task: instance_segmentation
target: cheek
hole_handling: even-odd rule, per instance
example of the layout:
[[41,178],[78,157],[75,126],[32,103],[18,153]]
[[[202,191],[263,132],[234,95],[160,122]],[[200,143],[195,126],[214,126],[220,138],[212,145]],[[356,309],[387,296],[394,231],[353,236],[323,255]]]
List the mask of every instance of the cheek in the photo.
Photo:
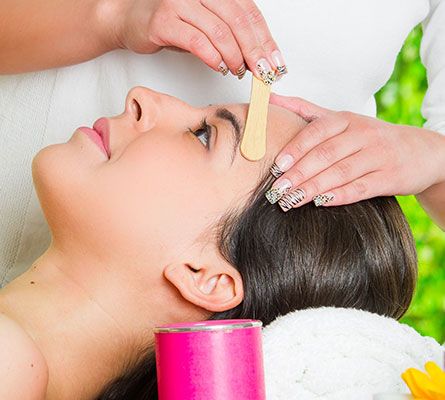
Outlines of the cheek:
[[41,151],[33,160],[33,175],[38,195],[53,235],[53,240],[63,247],[71,248],[80,246],[82,250],[108,261],[140,263],[143,269],[148,262],[166,262],[167,258],[184,251],[205,229],[215,223],[225,210],[237,191],[246,191],[238,177],[232,177],[227,172],[220,174],[211,169],[211,161],[180,140],[168,141],[154,139],[137,140],[130,144],[119,158],[112,162],[104,162],[94,147],[65,144],[49,146]]
[[[113,222],[120,221],[116,226],[110,227],[113,231],[125,229],[133,233],[134,240],[139,241],[141,245],[150,241],[151,250],[166,250],[170,243],[177,252],[200,233],[208,219],[207,215],[215,211],[218,206],[217,201],[211,201],[208,187],[205,183],[206,177],[197,165],[195,160],[184,151],[184,147],[178,147],[158,145],[149,147],[137,146],[129,147],[123,156],[114,164],[104,167],[98,179],[99,187],[106,195],[104,215],[111,214],[120,216]],[[208,200],[203,202],[202,198]]]
[[214,192],[208,164],[198,162],[184,145],[135,142],[127,147],[121,157],[114,162],[101,163],[96,153],[90,154],[84,160],[67,145],[52,145],[41,151],[33,161],[33,175],[40,200],[55,241],[61,246],[79,246],[90,254],[94,253],[103,260],[139,263],[143,269],[148,262],[162,262],[187,248],[206,226],[212,223],[222,208],[221,200]]

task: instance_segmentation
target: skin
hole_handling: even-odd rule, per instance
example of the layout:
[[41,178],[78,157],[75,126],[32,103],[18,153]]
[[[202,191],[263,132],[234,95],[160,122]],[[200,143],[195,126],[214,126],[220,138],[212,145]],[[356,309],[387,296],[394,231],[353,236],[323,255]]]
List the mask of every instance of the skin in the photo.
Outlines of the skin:
[[[207,319],[212,313],[236,307],[243,299],[243,287],[240,275],[218,252],[215,238],[209,229],[228,210],[242,207],[279,150],[304,123],[295,113],[270,105],[267,156],[260,162],[249,162],[236,151],[232,165],[233,129],[229,121],[212,116],[218,107],[195,108],[175,98],[137,86],[128,93],[124,114],[109,119],[111,158],[107,157],[84,133],[77,130],[66,143],[51,145],[41,150],[33,160],[33,177],[37,193],[52,234],[51,246],[28,270],[0,291],[0,316],[8,320],[14,336],[21,336],[25,344],[16,346],[16,353],[10,352],[10,360],[16,354],[35,363],[34,368],[15,365],[22,382],[38,381],[33,388],[47,387],[46,399],[92,399],[108,381],[118,376],[127,364],[135,364],[138,347],[153,341],[152,327],[167,323]],[[209,151],[188,128],[195,129],[204,117],[218,130],[217,140],[214,132]],[[247,114],[247,105],[227,105],[227,109],[234,113],[243,125]]]
[[291,181],[292,190],[299,188],[305,190],[306,199],[294,207],[299,207],[309,202],[318,194],[331,194],[334,198],[326,206],[343,205],[378,196],[397,195],[414,195],[438,226],[445,230],[445,141],[445,135],[427,129],[403,125],[391,124],[381,120],[349,112],[337,112],[323,108],[299,98],[271,95],[271,103],[289,109],[306,120],[311,122],[282,149],[276,157],[275,162],[285,155],[292,155],[293,163],[289,164],[285,172],[272,186],[278,186],[285,180]]
[[0,74],[11,74],[35,71],[81,63],[116,49],[123,48],[137,53],[152,54],[164,48],[181,50],[192,53],[217,72],[223,60],[234,75],[244,64],[257,75],[256,64],[259,59],[266,58],[272,68],[276,67],[271,53],[278,49],[262,14],[253,0],[233,0],[227,3],[216,0],[102,0],[58,0],[56,4],[43,0],[1,0],[0,8]]
[[113,19],[115,23],[109,27],[116,30],[115,36],[122,47],[130,49],[138,53],[153,53],[166,46],[178,48],[189,52],[195,55],[217,72],[218,67],[223,60],[233,74],[237,75],[237,70],[244,64],[259,77],[256,67],[257,61],[263,58],[268,59],[270,66],[277,68],[271,53],[279,48],[273,39],[264,17],[253,0],[233,0],[224,2],[217,0],[103,0],[104,4],[113,9]]

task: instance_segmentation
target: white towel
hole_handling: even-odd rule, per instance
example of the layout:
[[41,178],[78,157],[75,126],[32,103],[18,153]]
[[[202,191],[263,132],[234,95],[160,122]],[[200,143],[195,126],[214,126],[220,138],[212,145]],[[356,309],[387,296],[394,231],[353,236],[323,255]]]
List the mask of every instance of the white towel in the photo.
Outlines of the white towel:
[[293,312],[278,318],[263,329],[263,336],[266,391],[268,400],[372,400],[374,393],[409,393],[409,389],[401,378],[401,373],[411,367],[423,370],[425,362],[432,361],[443,367],[444,349],[432,338],[422,336],[412,328],[393,319],[361,310],[338,308],[318,308]]

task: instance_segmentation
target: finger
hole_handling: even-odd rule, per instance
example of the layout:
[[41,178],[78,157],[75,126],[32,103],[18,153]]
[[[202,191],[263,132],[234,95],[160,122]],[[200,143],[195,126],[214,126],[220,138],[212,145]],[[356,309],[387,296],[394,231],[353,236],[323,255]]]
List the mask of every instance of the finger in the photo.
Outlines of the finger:
[[180,16],[183,21],[188,23],[204,33],[221,55],[224,61],[232,73],[236,75],[237,71],[244,62],[243,56],[236,40],[230,28],[226,23],[213,13],[204,7],[195,7],[192,9],[185,9],[181,11]]
[[287,73],[287,68],[284,60],[272,35],[265,19],[253,0],[238,0],[238,2],[246,13],[252,15],[257,15],[257,18],[253,18],[251,19],[254,31],[257,38],[265,53],[266,58],[270,63],[273,69],[278,71],[281,76]]
[[294,166],[296,163],[317,146],[329,139],[338,135],[345,131],[349,126],[349,121],[338,113],[332,113],[316,119],[303,128],[279,153],[275,159],[275,162],[271,168],[271,173],[277,178]]
[[279,180],[284,179],[288,179],[292,182],[294,186],[305,182],[329,168],[337,169],[336,173],[342,180],[351,174],[349,162],[346,161],[342,163],[340,161],[357,153],[361,152],[360,156],[363,157],[363,153],[365,152],[367,157],[372,160],[372,164],[376,166],[378,158],[372,154],[372,150],[365,151],[362,149],[365,147],[368,140],[365,135],[358,135],[357,132],[352,132],[347,130],[317,145],[290,168]]
[[204,33],[187,23],[178,19],[171,19],[162,30],[162,36],[159,37],[160,46],[172,46],[181,48],[193,54],[199,58],[210,67],[216,71],[219,71],[219,66],[223,60],[221,55]]
[[[261,75],[256,65],[260,65],[263,71],[273,73],[270,57],[265,51],[257,36],[256,31],[268,29],[267,25],[261,12],[252,1],[248,8],[244,9],[238,1],[201,0],[201,3],[229,25],[241,50],[244,59],[248,67],[257,77],[261,79]],[[267,33],[263,33],[262,37],[267,36]],[[268,47],[273,46],[269,42]],[[271,42],[274,39],[270,38]]]
[[[375,171],[342,186],[332,189],[326,193],[323,193],[320,197],[320,202],[317,206],[334,206],[345,205],[380,196],[384,196],[397,195],[397,193],[392,193],[391,189],[389,185],[389,180],[383,176],[381,172]],[[323,197],[324,194],[327,197]]]
[[307,121],[309,122],[316,118],[318,118],[328,114],[332,112],[332,111],[321,107],[301,98],[297,97],[292,97],[279,95],[271,92],[270,99],[270,103],[287,109],[297,114]]
[[[301,184],[294,185],[291,181],[284,195],[280,198],[278,202],[283,211],[287,211],[291,208],[296,208],[306,204],[312,201],[318,196],[327,196],[329,199],[324,202],[333,201],[329,196],[333,193],[333,189],[346,185],[359,180],[364,176],[375,172],[375,168],[371,159],[366,155],[357,153],[340,161],[314,177]],[[296,199],[295,193],[299,194],[303,193],[305,198]],[[281,185],[277,180],[272,187],[272,190],[275,185]]]

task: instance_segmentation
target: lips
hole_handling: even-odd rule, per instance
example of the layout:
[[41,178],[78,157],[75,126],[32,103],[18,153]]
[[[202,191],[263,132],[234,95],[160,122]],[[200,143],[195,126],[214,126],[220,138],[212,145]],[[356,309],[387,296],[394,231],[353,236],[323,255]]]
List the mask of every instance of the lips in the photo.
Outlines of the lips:
[[79,130],[86,134],[101,150],[107,157],[109,159],[111,158],[110,143],[110,135],[109,131],[108,122],[106,118],[99,118],[94,124],[93,128],[85,127],[80,127]]
[[108,120],[105,118],[100,118],[94,123],[93,128],[99,135],[102,139],[106,152],[109,159],[111,157],[110,144],[110,134]]

